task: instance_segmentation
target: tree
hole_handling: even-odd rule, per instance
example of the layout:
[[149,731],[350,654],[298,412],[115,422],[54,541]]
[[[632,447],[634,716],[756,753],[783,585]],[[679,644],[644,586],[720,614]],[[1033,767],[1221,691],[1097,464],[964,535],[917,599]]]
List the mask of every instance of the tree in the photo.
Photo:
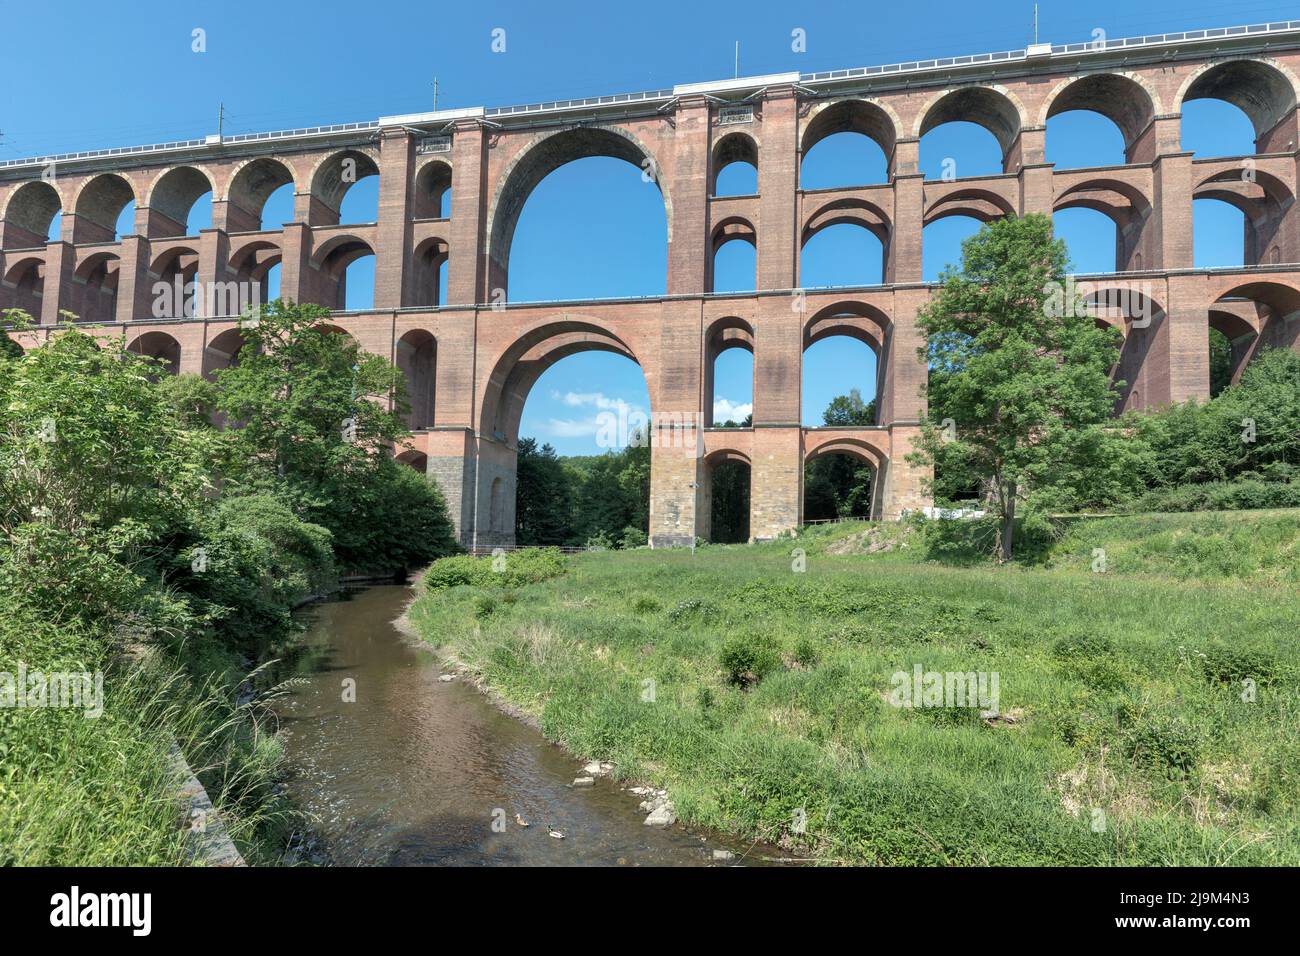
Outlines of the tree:
[[[810,521],[854,517],[870,517],[874,470],[868,465],[842,453],[818,456],[805,465],[804,518]],[[829,427],[868,426],[875,424],[875,400],[864,402],[858,389],[852,389],[849,394],[834,397],[823,413],[823,423]]]
[[330,313],[320,306],[275,301],[263,306],[256,318],[240,322],[246,340],[237,365],[217,372],[217,410],[239,426],[227,431],[230,452],[226,473],[242,492],[270,492],[287,501],[299,517],[329,530],[340,565],[350,570],[387,571],[425,562],[453,550],[451,527],[440,492],[428,480],[412,481],[409,467],[394,461],[391,450],[409,436],[403,420],[407,409],[401,372],[384,357],[363,352],[355,340],[323,324]]
[[568,540],[573,502],[573,484],[568,472],[551,445],[545,444],[539,449],[534,438],[522,438],[519,442],[517,464],[516,540],[519,545],[562,545]]
[[875,424],[876,414],[876,403],[874,399],[869,402],[863,402],[859,389],[850,389],[850,394],[834,397],[823,414],[823,423],[828,426],[870,426]]
[[[32,326],[35,322],[30,315],[21,309],[5,309],[0,311],[0,320],[18,329],[24,329]],[[0,359],[9,359],[13,360],[21,358],[24,353],[22,347],[10,337],[5,329],[0,328]]]
[[929,406],[914,460],[945,472],[945,480],[968,485],[976,478],[991,489],[992,506],[1000,520],[999,549],[1002,560],[1011,559],[1017,505],[1032,493],[1056,506],[1076,505],[1119,495],[1124,482],[1122,435],[1107,426],[1122,383],[1112,382],[1109,373],[1119,357],[1119,332],[1097,326],[1090,311],[1075,299],[1066,282],[1068,259],[1064,242],[1053,238],[1050,218],[1039,214],[988,223],[962,245],[962,268],[946,268],[939,289],[917,317],[928,344],[919,352],[932,369],[927,390]]

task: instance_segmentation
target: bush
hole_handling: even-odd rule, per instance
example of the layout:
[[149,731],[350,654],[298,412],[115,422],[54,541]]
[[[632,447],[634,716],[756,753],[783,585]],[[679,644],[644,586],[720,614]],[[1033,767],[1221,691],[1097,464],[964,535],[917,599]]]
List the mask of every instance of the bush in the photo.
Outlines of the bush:
[[661,608],[660,603],[654,598],[642,595],[636,598],[631,605],[631,609],[635,614],[642,615],[652,614],[658,612]]
[[1270,683],[1277,673],[1279,666],[1277,655],[1273,650],[1263,647],[1217,642],[1209,645],[1195,657],[1206,680],[1222,683],[1237,683],[1247,678],[1264,684]]
[[564,556],[556,548],[530,549],[481,557],[462,555],[440,559],[430,566],[421,578],[422,587],[427,590],[437,590],[459,586],[468,586],[484,588],[515,588],[537,583],[556,577],[566,572],[567,566]]
[[720,661],[730,684],[746,686],[756,683],[769,673],[781,666],[779,649],[774,639],[768,635],[754,634],[733,634],[725,639],[720,652]]
[[610,534],[602,530],[591,536],[586,541],[585,546],[587,550],[592,551],[613,550],[615,547],[615,542]]
[[1219,510],[1245,510],[1300,507],[1300,480],[1277,482],[1248,478],[1231,481],[1217,481],[1156,489],[1146,493],[1131,503],[1128,509],[1134,512],[1185,512]]
[[637,527],[629,526],[624,528],[618,545],[623,549],[630,549],[647,546],[648,542],[648,536],[646,532]]
[[221,632],[238,643],[272,640],[289,633],[295,628],[290,613],[304,598],[331,590],[336,584],[330,533],[322,527],[299,520],[285,504],[268,494],[230,498],[221,502],[192,545],[176,555],[177,584],[196,597]]
[[459,551],[444,500],[438,486],[403,463],[386,457],[373,461],[365,473],[340,475],[326,491],[327,506],[319,510],[308,508],[307,515],[333,532],[335,553],[341,569],[378,573],[414,569]]
[[816,642],[810,636],[804,635],[797,640],[793,657],[798,664],[806,668],[810,668],[816,665],[820,658],[820,650]]
[[1180,718],[1156,714],[1145,714],[1133,719],[1127,729],[1125,739],[1127,755],[1137,764],[1151,767],[1170,777],[1182,777],[1190,773],[1196,764],[1200,741],[1199,736],[1191,725]]

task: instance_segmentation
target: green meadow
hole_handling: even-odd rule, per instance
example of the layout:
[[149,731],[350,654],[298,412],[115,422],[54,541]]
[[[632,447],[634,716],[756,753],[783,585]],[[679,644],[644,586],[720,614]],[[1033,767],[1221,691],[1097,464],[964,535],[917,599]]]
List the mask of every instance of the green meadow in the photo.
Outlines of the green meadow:
[[[667,787],[682,820],[760,839],[822,864],[935,865],[1295,865],[1300,862],[1300,510],[1075,519],[1024,541],[1020,561],[999,566],[978,555],[978,525],[843,523],[772,543],[664,551],[604,551],[564,558],[554,551],[522,551],[497,560],[454,556],[426,571],[409,617],[417,630],[579,757],[611,760],[619,777]],[[997,713],[980,706],[900,706],[890,693],[919,667],[923,673],[997,675]]]

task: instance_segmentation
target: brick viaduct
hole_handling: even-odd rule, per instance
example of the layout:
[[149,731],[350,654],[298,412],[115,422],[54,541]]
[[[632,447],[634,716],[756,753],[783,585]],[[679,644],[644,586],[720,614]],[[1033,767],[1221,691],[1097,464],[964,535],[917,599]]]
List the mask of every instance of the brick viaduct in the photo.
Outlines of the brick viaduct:
[[[280,263],[282,296],[332,307],[334,324],[406,371],[414,437],[400,456],[441,483],[463,543],[479,547],[513,542],[515,447],[528,389],[550,364],[582,350],[610,350],[639,362],[658,423],[652,457],[651,538],[657,547],[708,536],[710,470],[728,459],[751,464],[751,534],[769,538],[801,522],[803,463],[819,453],[846,452],[868,461],[877,471],[875,514],[885,518],[927,504],[921,471],[905,460],[924,410],[915,316],[931,291],[921,280],[921,229],[944,216],[997,217],[1078,207],[1100,210],[1118,224],[1115,273],[1087,278],[1093,293],[1139,285],[1155,319],[1134,324],[1138,309],[1102,310],[1127,336],[1118,373],[1127,383],[1123,404],[1137,409],[1208,394],[1208,329],[1220,329],[1232,340],[1237,373],[1260,343],[1300,349],[1300,223],[1296,208],[1300,22],[1068,45],[827,73],[769,75],[576,101],[386,117],[375,122],[5,162],[0,170],[0,307],[24,307],[45,325],[18,338],[30,347],[68,310],[182,371],[207,374],[229,364],[241,341],[230,313],[158,318],[152,288],[157,281],[252,282]],[[642,168],[663,194],[668,232],[666,295],[631,299],[523,304],[508,301],[511,236],[530,191],[555,168],[588,155],[620,158]],[[865,341],[879,355],[878,425],[843,429],[801,427],[801,358],[810,343],[840,333]],[[799,291],[801,246],[818,230],[842,222],[858,223],[882,239],[883,285]],[[927,181],[918,171],[919,137],[953,119],[978,123],[994,133],[1005,157],[1000,175]],[[819,139],[854,130],[877,142],[888,159],[888,183],[839,189],[801,190],[800,159]],[[1102,113],[1124,134],[1125,163],[1103,168],[1056,170],[1044,157],[1048,118],[1076,108]],[[1180,147],[1180,113],[1185,101],[1209,97],[1229,101],[1249,115],[1257,136],[1254,156],[1198,159]],[[1223,198],[1245,212],[1247,266],[1228,270],[1192,269],[1192,200]],[[754,353],[754,426],[740,430],[711,428],[713,361],[734,346]],[[711,261],[718,244],[739,237],[756,246],[756,292],[712,294]],[[376,257],[374,309],[342,312],[345,267],[371,251]],[[352,180],[379,175],[378,221],[340,224],[340,200]],[[757,167],[756,195],[715,197],[718,170],[736,160]],[[260,209],[270,193],[287,182],[295,189],[293,222],[264,229]],[[211,190],[212,228],[184,236],[188,209]],[[134,234],[115,239],[114,221],[134,201]],[[61,235],[47,243],[47,229],[60,211]],[[451,189],[450,216],[440,217],[441,196]],[[439,276],[446,269],[446,302],[438,302]]]

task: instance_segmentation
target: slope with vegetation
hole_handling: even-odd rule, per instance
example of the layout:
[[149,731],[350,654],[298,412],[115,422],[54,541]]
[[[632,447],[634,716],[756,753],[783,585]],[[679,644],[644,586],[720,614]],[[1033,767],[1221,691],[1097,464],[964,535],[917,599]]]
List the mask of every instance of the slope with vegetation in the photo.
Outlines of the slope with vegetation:
[[248,669],[291,644],[297,628],[289,612],[305,598],[334,587],[339,570],[413,567],[456,549],[438,490],[392,458],[389,447],[402,439],[400,377],[385,360],[362,356],[352,339],[316,329],[324,310],[275,302],[261,310],[236,367],[217,373],[214,380],[164,374],[158,363],[70,324],[27,353],[0,351],[0,672],[102,674],[103,714],[61,707],[0,707],[0,864],[169,864],[186,859],[168,751],[178,741],[246,857],[274,861],[296,818],[278,792],[279,742],[268,726],[267,696],[249,695]]

